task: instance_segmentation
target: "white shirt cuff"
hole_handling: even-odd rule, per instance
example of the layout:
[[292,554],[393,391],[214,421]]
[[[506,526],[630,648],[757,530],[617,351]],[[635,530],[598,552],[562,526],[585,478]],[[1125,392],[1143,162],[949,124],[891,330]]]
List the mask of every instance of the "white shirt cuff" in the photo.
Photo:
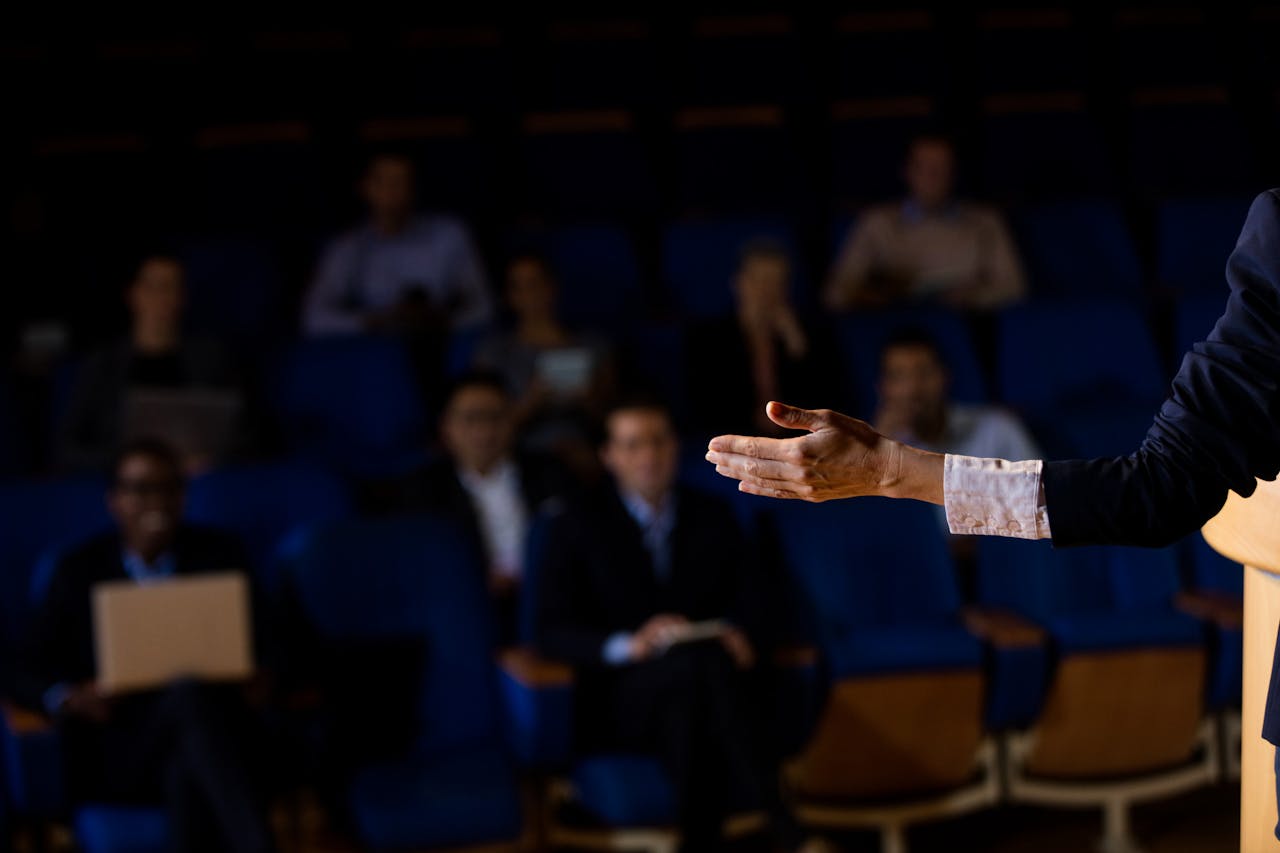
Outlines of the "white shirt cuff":
[[947,454],[944,463],[944,500],[948,527],[953,534],[990,535],[1029,539],[1051,538],[1051,534],[1041,477],[1043,462],[1039,460],[1012,462],[1000,459],[980,458]]

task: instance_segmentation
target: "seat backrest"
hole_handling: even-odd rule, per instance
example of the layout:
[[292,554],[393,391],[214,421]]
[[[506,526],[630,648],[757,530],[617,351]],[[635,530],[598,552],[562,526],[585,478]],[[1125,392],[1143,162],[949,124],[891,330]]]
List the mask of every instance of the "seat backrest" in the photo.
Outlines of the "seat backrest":
[[106,482],[87,478],[69,480],[14,483],[0,486],[0,673],[26,630],[31,609],[33,580],[39,557],[52,549],[64,547],[110,528],[111,520],[105,504]]
[[1029,276],[1030,291],[1038,296],[1069,297],[1096,296],[1136,297],[1143,291],[1142,269],[1134,243],[1119,207],[1114,202],[1082,199],[1041,204],[1022,209],[1012,218]]
[[289,566],[290,584],[309,623],[324,640],[340,643],[412,642],[421,660],[417,698],[417,748],[428,753],[495,738],[498,724],[491,618],[480,557],[469,537],[447,518],[429,515],[393,519],[342,521],[312,529],[300,544]]
[[855,629],[932,622],[954,615],[960,604],[954,569],[936,514],[925,505],[875,498],[820,503],[780,502],[771,513],[776,522],[783,557],[810,601],[825,634],[834,635]]
[[1166,382],[1153,339],[1142,314],[1130,303],[1121,299],[1096,299],[1030,303],[1006,311],[1001,317],[999,332],[999,369],[1003,400],[1032,414],[1051,413],[1064,407],[1104,407],[1119,402],[1156,404],[1166,395]]
[[186,310],[187,324],[192,332],[252,345],[264,345],[273,333],[282,332],[285,321],[283,310],[283,282],[278,262],[270,246],[263,241],[232,237],[206,237],[184,240],[179,248],[178,257],[185,269],[188,292]]
[[412,458],[425,441],[427,417],[417,381],[403,345],[394,339],[375,337],[344,337],[299,341],[283,353],[275,367],[270,398],[285,439],[293,450],[346,472],[375,474],[393,472],[407,459]]
[[668,227],[662,241],[662,275],[673,304],[683,317],[701,319],[731,316],[734,310],[733,283],[743,250],[754,240],[764,238],[777,241],[792,259],[792,299],[802,293],[805,281],[803,268],[799,264],[798,242],[792,227],[784,221],[764,218],[742,219],[724,219],[684,220]]
[[1181,586],[1176,548],[1142,549],[1101,546],[1054,550],[1048,542],[982,536],[978,543],[976,599],[980,605],[1012,610],[1043,625],[1058,617],[1167,609]]
[[303,461],[295,460],[232,467],[212,471],[193,480],[188,487],[186,514],[188,520],[233,531],[245,544],[258,574],[269,581],[281,541],[300,526],[330,522],[348,517],[352,512],[351,499],[344,484],[327,469]]
[[925,331],[936,340],[950,376],[950,399],[961,402],[982,403],[988,400],[985,382],[968,327],[958,314],[939,309],[903,309],[857,313],[840,318],[837,325],[837,342],[844,357],[846,373],[854,380],[859,409],[858,417],[869,418],[874,412],[877,400],[876,386],[879,378],[881,350],[888,339],[897,331],[908,328]]
[[622,227],[611,225],[575,225],[548,229],[526,230],[514,235],[511,242],[516,249],[535,249],[547,257],[551,264],[559,286],[558,308],[561,319],[572,327],[605,331],[615,330],[634,323],[645,304],[638,256],[631,235]]
[[1251,202],[1248,197],[1231,198],[1170,200],[1161,204],[1157,212],[1157,274],[1160,285],[1180,291],[1208,292],[1225,298],[1224,275],[1227,259],[1234,248]]

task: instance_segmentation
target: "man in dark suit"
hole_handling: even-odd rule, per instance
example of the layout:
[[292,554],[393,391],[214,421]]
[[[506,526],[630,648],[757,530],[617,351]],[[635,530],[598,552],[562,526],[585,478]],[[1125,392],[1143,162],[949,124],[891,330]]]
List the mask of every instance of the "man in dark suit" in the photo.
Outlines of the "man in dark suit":
[[[677,443],[670,415],[660,403],[635,400],[617,405],[607,416],[602,461],[615,482],[603,492],[566,510],[553,523],[540,580],[537,643],[542,654],[573,664],[579,673],[579,734],[585,747],[639,749],[660,754],[676,790],[684,850],[717,850],[732,780],[746,784],[760,805],[766,798],[749,711],[749,675],[756,667],[761,604],[743,534],[729,507],[719,500],[676,486]],[[719,620],[719,629],[700,641],[683,642],[695,624]]]
[[[783,426],[807,431],[808,435],[784,440],[731,436],[713,438],[707,458],[724,474],[742,480],[744,492],[814,501],[870,494],[914,498],[945,505],[952,532],[1053,539],[1054,545],[1115,544],[1162,547],[1198,529],[1222,508],[1229,490],[1246,497],[1254,492],[1257,478],[1273,480],[1280,471],[1280,190],[1273,189],[1256,197],[1226,269],[1230,291],[1224,312],[1207,338],[1185,355],[1168,396],[1140,447],[1129,456],[1091,460],[1010,462],[928,453],[885,438],[863,422],[829,411],[805,411],[770,402],[770,417]],[[1262,734],[1271,744],[1280,744],[1280,644],[1279,638]]]
[[107,503],[119,529],[85,542],[59,559],[33,623],[25,665],[27,701],[52,715],[62,737],[69,790],[73,801],[165,801],[171,817],[175,844],[181,850],[268,851],[274,847],[250,758],[251,714],[240,685],[214,687],[184,681],[163,689],[110,697],[97,688],[91,605],[92,590],[100,582],[126,580],[148,583],[168,577],[248,568],[244,550],[233,537],[182,523],[183,485],[180,462],[173,450],[157,441],[141,440],[124,448],[116,461]]
[[394,487],[389,509],[396,512],[428,511],[452,515],[468,531],[484,556],[494,602],[499,641],[504,644],[515,640],[518,591],[523,572],[526,541],[532,519],[551,503],[561,499],[573,490],[571,476],[553,459],[515,451],[515,417],[513,403],[501,377],[489,372],[472,372],[456,380],[446,394],[439,434],[446,454]]

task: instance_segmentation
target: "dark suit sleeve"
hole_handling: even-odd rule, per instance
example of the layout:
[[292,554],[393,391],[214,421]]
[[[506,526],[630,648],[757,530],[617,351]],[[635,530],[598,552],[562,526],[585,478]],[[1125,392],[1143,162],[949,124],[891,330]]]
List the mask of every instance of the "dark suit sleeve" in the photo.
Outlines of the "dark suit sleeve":
[[49,688],[59,683],[74,684],[91,679],[94,675],[92,657],[87,658],[83,646],[88,640],[90,629],[89,582],[82,570],[84,561],[79,553],[58,560],[44,597],[34,612],[25,637],[18,669],[17,698],[25,705],[44,711],[44,697]]
[[1272,480],[1280,469],[1280,195],[1273,189],[1255,199],[1237,245],[1226,266],[1230,293],[1224,313],[1206,340],[1196,344],[1184,358],[1171,390],[1139,450],[1127,457],[1046,463],[1042,478],[1054,545],[1109,544],[1164,546],[1197,529],[1220,510],[1230,489],[1246,497],[1254,491],[1256,478]]
[[607,631],[594,627],[586,597],[586,559],[576,521],[568,514],[562,514],[551,522],[537,589],[537,614],[534,640],[541,654],[580,667],[604,667],[603,648],[610,635]]

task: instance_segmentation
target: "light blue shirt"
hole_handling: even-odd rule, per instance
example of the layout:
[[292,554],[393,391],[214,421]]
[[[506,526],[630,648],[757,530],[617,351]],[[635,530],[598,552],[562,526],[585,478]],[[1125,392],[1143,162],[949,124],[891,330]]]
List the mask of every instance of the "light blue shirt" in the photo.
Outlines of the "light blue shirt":
[[363,318],[371,311],[390,308],[400,303],[412,291],[419,290],[438,307],[446,310],[455,329],[479,326],[492,319],[493,305],[480,256],[466,227],[458,220],[445,216],[417,216],[396,234],[381,234],[371,224],[353,230],[332,241],[323,254],[304,306],[303,327],[307,335],[355,334],[363,331]]
[[[661,581],[668,581],[671,568],[671,536],[676,520],[676,500],[674,494],[668,493],[656,508],[638,495],[620,491],[620,496],[625,507],[640,528],[645,546],[650,553],[656,574]],[[610,665],[619,666],[629,662],[632,637],[631,632],[617,632],[608,638],[602,650],[603,659]]]

